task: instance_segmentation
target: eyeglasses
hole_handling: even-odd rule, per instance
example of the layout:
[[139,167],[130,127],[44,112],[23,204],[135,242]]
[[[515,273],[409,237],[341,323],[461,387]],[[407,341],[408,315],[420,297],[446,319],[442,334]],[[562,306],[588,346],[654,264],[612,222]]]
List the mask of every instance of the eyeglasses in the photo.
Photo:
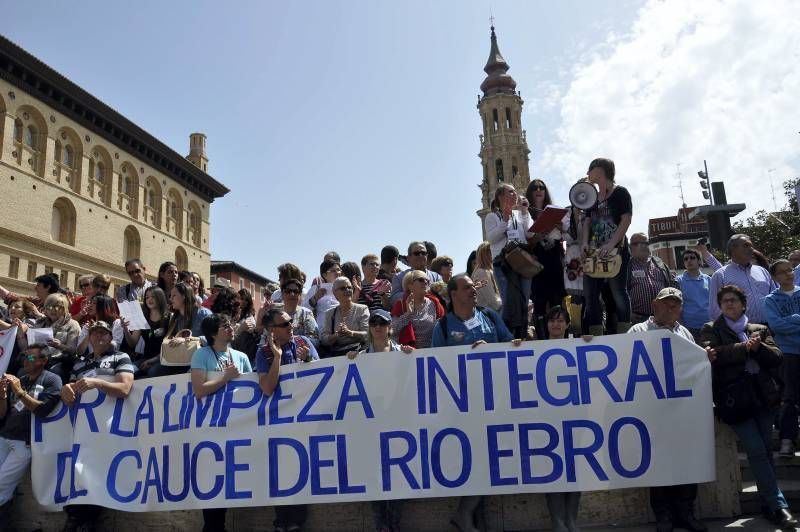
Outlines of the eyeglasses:
[[412,255],[417,256],[427,256],[427,251],[423,251],[419,250],[413,252]]
[[282,293],[288,295],[298,295],[302,292],[300,290],[292,288],[289,288],[282,290]]
[[63,306],[54,304],[49,304],[51,305],[45,305],[45,310],[59,310],[63,308]]
[[283,328],[288,328],[292,326],[292,322],[288,321],[286,322],[278,323],[274,323],[271,325],[272,327]]
[[138,269],[130,270],[132,271],[127,271],[127,274],[130,276],[137,274],[139,274],[143,271],[142,270],[137,268]]
[[533,185],[532,187],[531,185],[531,190],[538,191],[546,191],[546,187],[543,185]]
[[25,359],[29,362],[34,362],[40,359],[45,358],[40,356],[30,354],[26,354],[25,357]]

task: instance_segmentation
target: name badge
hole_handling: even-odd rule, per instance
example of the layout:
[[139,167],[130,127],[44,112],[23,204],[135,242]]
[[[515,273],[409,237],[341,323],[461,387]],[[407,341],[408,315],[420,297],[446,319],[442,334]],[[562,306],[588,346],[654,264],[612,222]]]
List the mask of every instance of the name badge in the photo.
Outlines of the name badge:
[[473,316],[472,318],[467,321],[464,322],[464,326],[469,330],[471,330],[480,327],[481,325],[480,321],[477,316]]
[[633,277],[638,278],[645,278],[645,272],[641,270],[632,270],[631,273]]
[[17,400],[14,405],[14,409],[18,411],[18,412],[22,412],[22,411],[25,407],[23,402],[21,401],[23,400]]
[[524,231],[520,229],[509,228],[507,231],[507,236],[508,240],[515,241],[526,241],[524,235]]

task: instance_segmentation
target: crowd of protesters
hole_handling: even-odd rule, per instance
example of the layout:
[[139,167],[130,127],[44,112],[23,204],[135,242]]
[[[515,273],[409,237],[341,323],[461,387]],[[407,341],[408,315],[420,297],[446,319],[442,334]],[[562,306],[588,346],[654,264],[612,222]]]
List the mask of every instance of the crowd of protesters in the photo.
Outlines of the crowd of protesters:
[[[131,280],[109,296],[110,278],[103,274],[81,276],[79,295],[62,288],[54,275],[37,276],[34,297],[23,297],[0,287],[3,302],[0,329],[17,328],[17,340],[8,370],[0,381],[0,531],[7,525],[15,488],[30,464],[30,416],[47,416],[59,402],[74,403],[84,391],[96,388],[113,397],[125,398],[138,379],[188,372],[197,398],[212,394],[241,374],[256,371],[261,390],[269,396],[278,386],[280,366],[342,356],[357,360],[384,352],[412,353],[421,348],[566,338],[572,333],[588,341],[600,335],[664,329],[704,347],[712,367],[715,412],[737,433],[751,465],[765,514],[781,529],[793,530],[797,524],[777,484],[770,437],[776,421],[780,432],[779,456],[794,457],[800,390],[800,251],[768,263],[745,234],[732,235],[724,252],[731,260],[723,265],[701,244],[682,253],[684,272],[677,276],[658,258],[651,255],[647,234],[628,234],[634,203],[626,189],[616,183],[614,161],[596,158],[590,165],[585,179],[598,190],[598,202],[585,210],[569,206],[562,220],[543,234],[534,230],[536,220],[554,203],[544,180],[532,180],[523,196],[507,183],[498,187],[484,226],[486,239],[471,253],[464,274],[429,241],[412,241],[403,255],[391,244],[352,263],[329,251],[311,280],[292,262],[278,266],[278,283],[259,308],[254,308],[253,294],[244,289],[236,291],[221,277],[207,291],[199,274],[180,270],[171,261],[160,265],[152,282],[141,259],[131,259],[124,266]],[[707,528],[694,514],[697,485],[652,487],[650,497],[658,532],[680,527],[697,532]],[[575,531],[581,493],[551,493],[546,497],[554,531]],[[617,261],[618,271],[610,277],[585,275],[565,258],[571,246],[585,256]],[[376,531],[399,531],[403,500],[373,502]],[[92,530],[102,508],[88,505],[67,505],[65,531]],[[481,496],[462,497],[451,523],[461,531],[475,532]],[[306,518],[306,505],[276,506],[275,531],[300,531]],[[131,330],[130,322],[119,315],[116,302],[139,301],[149,329]],[[161,364],[164,347],[197,346],[186,366]],[[540,267],[532,278],[512,267],[507,254],[522,248]],[[725,399],[744,383],[759,401],[738,409],[722,408]],[[203,510],[204,530],[225,530],[225,509]],[[29,330],[50,330],[43,340],[29,341]]]

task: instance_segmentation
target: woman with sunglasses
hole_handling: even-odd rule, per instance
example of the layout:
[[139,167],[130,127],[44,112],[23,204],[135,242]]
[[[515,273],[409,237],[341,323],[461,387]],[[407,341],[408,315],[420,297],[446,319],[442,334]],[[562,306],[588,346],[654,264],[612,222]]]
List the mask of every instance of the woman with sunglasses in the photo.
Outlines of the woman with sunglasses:
[[[545,338],[545,316],[549,308],[561,305],[563,299],[566,295],[564,284],[564,268],[563,264],[564,254],[563,242],[565,233],[569,230],[569,214],[567,214],[560,225],[556,227],[547,234],[540,237],[533,247],[533,251],[537,259],[543,265],[543,270],[531,280],[531,298],[534,304],[534,325],[539,339]],[[529,204],[529,212],[533,223],[548,206],[553,204],[546,184],[541,179],[534,179],[527,187],[526,194]]]
[[333,292],[339,304],[328,310],[323,319],[323,325],[320,332],[322,357],[341,356],[352,350],[360,350],[365,344],[367,337],[369,310],[366,306],[352,302],[351,296],[353,288],[350,280],[345,277],[339,277],[332,284]]
[[[47,341],[48,369],[61,377],[63,381],[68,380],[73,361],[77,351],[79,337],[81,328],[77,321],[73,320],[67,312],[69,302],[64,294],[56,293],[46,297],[44,307],[44,316],[36,320],[33,328],[51,328],[53,337]],[[27,337],[28,325],[16,318],[12,323],[18,326],[17,333],[17,341],[19,348],[23,351],[28,348],[28,341]]]
[[438,256],[430,263],[430,269],[439,274],[445,283],[449,282],[453,275],[453,260],[451,257],[442,255],[443,256]]
[[404,276],[403,285],[405,297],[394,304],[391,313],[393,330],[397,332],[397,338],[399,343],[413,346],[417,348],[426,348],[431,346],[433,329],[437,322],[446,313],[436,297],[429,293],[430,282],[424,271],[414,270]]
[[529,204],[527,199],[519,197],[513,186],[502,182],[497,188],[490,206],[491,211],[484,219],[485,238],[489,241],[492,255],[494,275],[500,291],[503,302],[502,317],[514,338],[526,338],[528,323],[528,303],[530,296],[531,280],[518,274],[507,265],[504,258],[504,249],[510,242],[516,242],[523,246],[527,245],[528,232],[532,224],[528,209]]
[[[192,390],[196,398],[200,399],[216,392],[230,381],[239,378],[242,374],[252,372],[250,362],[246,355],[230,347],[233,336],[233,326],[229,317],[218,314],[213,314],[204,318],[201,323],[201,331],[209,344],[199,349],[193,353],[191,361],[191,380]],[[202,531],[207,532],[225,530],[225,524],[226,508],[211,508],[202,510],[204,523]]]
[[302,287],[299,280],[295,279],[289,279],[281,285],[281,290],[283,294],[283,311],[286,312],[291,320],[293,329],[295,334],[307,337],[312,342],[315,347],[319,345],[319,327],[312,311],[305,307],[299,305],[300,299],[302,292]]
[[92,286],[92,282],[94,275],[87,274],[79,277],[78,282],[81,294],[73,298],[69,308],[70,315],[81,325],[89,318],[91,299],[95,292]]

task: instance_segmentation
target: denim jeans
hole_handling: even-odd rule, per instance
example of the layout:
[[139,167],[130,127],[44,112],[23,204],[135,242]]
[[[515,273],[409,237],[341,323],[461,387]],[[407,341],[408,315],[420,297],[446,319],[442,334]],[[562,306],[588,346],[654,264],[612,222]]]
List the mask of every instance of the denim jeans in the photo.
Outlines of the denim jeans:
[[763,410],[755,416],[741,423],[731,426],[742,443],[748,458],[749,463],[756,481],[758,492],[763,502],[773,511],[783,508],[788,508],[787,501],[778,486],[773,466],[773,458],[771,438],[772,425],[775,415],[774,410]]
[[780,417],[780,438],[785,439],[796,440],[798,435],[798,410],[797,406],[800,399],[800,355],[788,353],[784,353],[782,366],[783,378],[785,385],[782,398],[783,402]]
[[584,312],[583,316],[587,327],[602,325],[602,314],[600,304],[600,293],[603,283],[607,283],[613,297],[617,322],[631,322],[631,305],[627,287],[629,272],[630,253],[628,247],[624,246],[619,252],[622,259],[620,271],[616,277],[607,279],[595,278],[584,275]]

